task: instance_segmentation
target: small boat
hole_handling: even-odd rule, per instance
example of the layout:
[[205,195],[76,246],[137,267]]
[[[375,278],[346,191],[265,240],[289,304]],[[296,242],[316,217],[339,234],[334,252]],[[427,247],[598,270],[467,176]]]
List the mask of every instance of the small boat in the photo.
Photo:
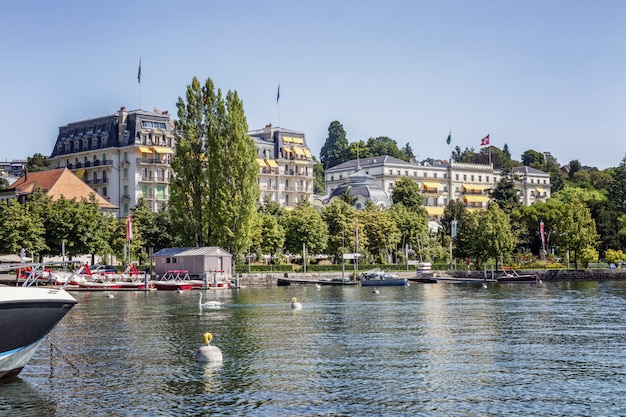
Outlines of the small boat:
[[169,270],[162,276],[160,280],[152,281],[152,283],[157,290],[189,290],[193,289],[194,285],[190,278],[187,270]]
[[432,264],[429,262],[419,262],[415,278],[409,278],[409,281],[421,283],[438,283],[437,279],[432,271]]
[[496,278],[497,283],[539,283],[538,275],[534,274],[518,274],[514,269],[510,268],[503,268],[503,272],[502,276]]
[[408,278],[401,278],[397,275],[389,272],[385,272],[378,270],[373,270],[362,273],[359,277],[362,286],[372,286],[376,287],[387,286],[405,286],[408,282]]
[[[20,287],[0,286],[0,335],[0,379],[9,378],[17,376],[30,360],[44,339],[54,328],[77,302],[74,298],[63,289],[56,289],[45,287],[36,287],[30,286],[35,282],[36,278],[26,281]],[[3,266],[1,270],[13,270],[19,268],[19,266]]]

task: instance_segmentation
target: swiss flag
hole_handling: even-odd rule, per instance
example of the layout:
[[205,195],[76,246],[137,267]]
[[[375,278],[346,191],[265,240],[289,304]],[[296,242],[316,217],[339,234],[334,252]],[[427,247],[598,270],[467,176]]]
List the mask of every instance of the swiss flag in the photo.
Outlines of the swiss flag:
[[487,136],[481,139],[481,146],[488,146],[490,143],[490,135],[488,134]]

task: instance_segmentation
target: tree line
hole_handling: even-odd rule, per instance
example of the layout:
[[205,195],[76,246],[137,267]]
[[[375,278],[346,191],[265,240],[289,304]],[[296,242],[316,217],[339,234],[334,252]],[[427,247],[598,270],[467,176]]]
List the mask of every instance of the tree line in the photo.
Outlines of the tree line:
[[[449,247],[452,242],[454,258],[471,259],[477,268],[489,263],[511,263],[538,256],[555,261],[571,253],[575,265],[621,256],[626,245],[626,156],[618,167],[602,171],[571,161],[565,173],[552,155],[531,150],[524,152],[520,161],[512,160],[506,145],[503,150],[491,146],[491,160],[504,174],[490,194],[491,201],[486,211],[469,211],[461,202],[451,201],[445,209],[440,229],[429,230],[419,186],[409,178],[399,179],[389,209],[370,204],[361,210],[354,209],[351,196],[347,193],[319,210],[305,200],[289,211],[269,199],[258,205],[256,149],[248,131],[243,104],[236,92],[217,90],[210,78],[203,85],[194,77],[183,98],[177,99],[178,119],[175,123],[176,155],[172,163],[174,174],[170,187],[169,204],[154,214],[143,199],[131,210],[134,231],[131,252],[142,262],[146,262],[149,253],[166,247],[191,246],[220,246],[242,261],[248,251],[282,263],[293,254],[326,254],[332,262],[339,262],[343,253],[359,252],[366,255],[364,262],[399,263],[409,254],[424,261],[450,262]],[[116,219],[99,211],[93,198],[79,202],[62,199],[54,201],[35,191],[22,206],[13,201],[0,203],[0,252],[18,253],[20,249],[43,256],[60,254],[61,242],[65,241],[68,256],[83,254],[120,257],[123,252],[125,219]],[[322,150],[316,172],[357,157],[389,155],[408,161],[415,157],[408,142],[401,150],[392,138],[380,137],[349,144],[340,122],[334,121],[329,125],[329,135]],[[528,207],[521,206],[510,168],[519,165],[527,165],[550,173],[553,186],[551,200]],[[477,151],[455,147],[450,159],[461,162],[483,163],[488,148]],[[458,234],[454,239],[450,236],[452,220],[458,223]],[[46,166],[40,157],[33,157],[33,166]]]

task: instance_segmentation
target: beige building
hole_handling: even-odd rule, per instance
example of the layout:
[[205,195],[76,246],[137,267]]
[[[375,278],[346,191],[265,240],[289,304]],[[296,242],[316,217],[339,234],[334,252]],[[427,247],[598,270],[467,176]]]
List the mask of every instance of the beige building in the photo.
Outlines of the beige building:
[[259,166],[258,180],[260,191],[260,203],[267,197],[285,207],[295,206],[299,202],[305,200],[311,200],[313,193],[315,177],[313,169],[314,162],[310,150],[307,145],[304,133],[277,127],[273,127],[269,124],[263,129],[248,132],[255,142],[257,149],[257,162]]
[[71,123],[60,127],[58,136],[50,158],[51,168],[68,168],[101,196],[118,208],[117,217],[126,217],[141,197],[148,201],[153,211],[158,211],[167,200],[169,195],[169,184],[172,174],[171,165],[175,144],[172,121],[168,113],[157,109],[153,112],[140,110],[128,111],[122,106],[116,114]]
[[[381,156],[349,161],[325,170],[325,195],[332,195],[337,188],[343,186],[359,165],[365,174],[371,176],[378,185],[391,196],[399,178],[410,178],[419,184],[424,200],[424,205],[429,217],[440,218],[449,201],[462,201],[469,210],[483,209],[487,207],[490,192],[501,178],[500,170],[494,170],[492,164],[472,164],[443,161],[408,162],[388,156]],[[550,195],[550,179],[549,174],[527,167],[516,167],[513,172],[521,203],[528,205],[538,201],[545,201]]]

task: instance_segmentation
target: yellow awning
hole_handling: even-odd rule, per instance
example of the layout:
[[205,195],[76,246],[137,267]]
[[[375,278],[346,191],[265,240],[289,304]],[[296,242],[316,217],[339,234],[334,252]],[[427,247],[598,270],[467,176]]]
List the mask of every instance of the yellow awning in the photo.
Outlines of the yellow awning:
[[442,186],[440,184],[428,182],[422,182],[422,186],[427,189],[438,189]]
[[427,216],[440,216],[444,214],[444,207],[426,206],[424,208],[427,214]]
[[284,136],[283,137],[283,142],[288,143],[293,143],[293,139],[292,137]]
[[298,147],[294,147],[294,153],[295,151],[296,155],[305,156],[304,150],[302,148]]
[[292,152],[293,150],[293,148],[288,146],[284,146],[283,148],[285,152]]
[[142,146],[138,147],[138,151],[141,153],[152,153],[152,149],[148,147],[140,147]]
[[463,189],[466,191],[476,192],[480,192],[484,191],[487,187],[486,186],[476,185],[463,185]]
[[309,150],[310,149],[305,148],[304,151],[306,157],[311,158],[312,156]]
[[304,142],[303,143],[303,138],[299,138],[295,137],[293,138],[292,139],[293,143],[298,144],[303,144]]
[[84,177],[85,169],[80,169],[76,171],[75,174],[78,178],[82,179],[83,175]]
[[277,162],[276,161],[272,159],[267,159],[269,160],[266,160],[267,165],[272,168],[277,168],[279,167]]
[[256,160],[258,164],[260,167],[264,167],[267,166],[265,161],[261,158],[256,158]]
[[545,190],[542,188],[536,188],[536,192],[539,193],[543,193]]
[[173,154],[174,152],[171,148],[167,147],[161,147],[155,146],[154,149],[157,153],[162,154]]
[[487,202],[489,201],[489,197],[488,196],[480,195],[463,195],[464,200],[468,202]]

